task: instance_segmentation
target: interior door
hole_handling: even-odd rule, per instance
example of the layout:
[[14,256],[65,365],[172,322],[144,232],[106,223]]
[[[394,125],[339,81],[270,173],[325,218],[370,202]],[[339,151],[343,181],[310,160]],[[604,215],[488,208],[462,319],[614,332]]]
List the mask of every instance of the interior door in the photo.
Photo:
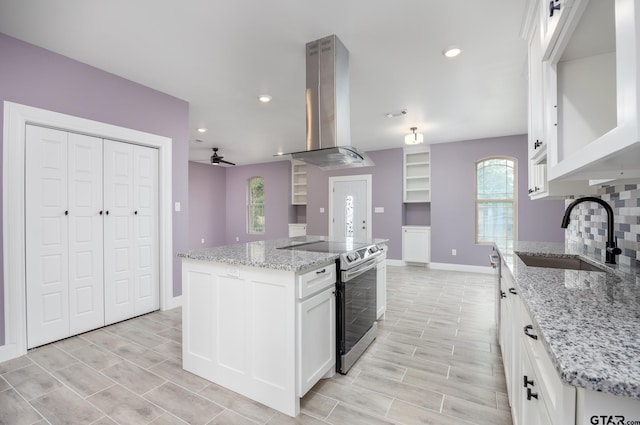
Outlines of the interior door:
[[68,237],[68,209],[67,152],[68,134],[62,131],[26,125],[25,162],[25,225],[26,265],[27,333],[27,347],[31,348],[69,336]]
[[103,326],[104,322],[103,264],[103,218],[102,214],[103,194],[103,175],[102,171],[103,157],[102,139],[73,133],[68,134],[68,210],[69,232],[69,318],[70,334],[73,335]]
[[105,280],[104,285],[105,307],[105,324],[111,324],[134,316],[134,274],[133,270],[135,254],[133,250],[134,233],[133,229],[134,207],[133,197],[134,191],[133,184],[134,180],[133,171],[133,145],[104,139],[104,230],[105,236],[104,255]]
[[134,313],[138,315],[157,310],[159,306],[159,284],[158,280],[159,272],[158,216],[158,149],[140,146],[134,146],[133,150],[134,160],[134,184],[133,188],[134,210],[133,222],[135,255],[134,272]]
[[332,182],[332,219],[330,225],[330,236],[335,239],[350,238],[354,238],[354,240],[365,240],[371,237],[369,189],[369,184],[367,178],[359,178],[353,175],[354,179],[344,180],[337,180]]

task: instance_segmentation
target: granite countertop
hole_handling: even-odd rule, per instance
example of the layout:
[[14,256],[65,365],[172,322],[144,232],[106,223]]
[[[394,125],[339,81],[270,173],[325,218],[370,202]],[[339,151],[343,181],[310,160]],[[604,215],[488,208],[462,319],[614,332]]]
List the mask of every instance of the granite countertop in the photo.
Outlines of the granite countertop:
[[[640,330],[640,270],[627,266],[610,266],[583,255],[573,248],[559,243],[517,242],[512,250],[501,252],[503,263],[512,273],[522,299],[549,355],[563,381],[574,386],[634,398],[640,398],[640,346],[637,335]],[[608,269],[604,272],[543,268],[526,266],[515,253],[524,253],[542,256],[565,256],[580,255],[582,259]]]
[[[280,248],[319,241],[328,240],[327,236],[314,236],[310,235],[290,238],[251,242],[194,250],[178,254],[179,257],[190,259],[222,263],[297,272],[323,265],[336,260],[340,255],[336,253],[325,253],[286,249]],[[353,243],[386,243],[388,239],[372,239]]]

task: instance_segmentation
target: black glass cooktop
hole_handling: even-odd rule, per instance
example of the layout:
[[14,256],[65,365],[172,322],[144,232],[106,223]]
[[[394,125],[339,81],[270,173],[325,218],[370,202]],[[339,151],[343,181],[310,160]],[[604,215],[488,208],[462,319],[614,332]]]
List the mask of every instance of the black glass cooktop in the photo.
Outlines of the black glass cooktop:
[[298,250],[305,251],[340,254],[352,251],[369,246],[371,244],[359,243],[361,242],[329,241],[315,241],[281,248],[283,249]]

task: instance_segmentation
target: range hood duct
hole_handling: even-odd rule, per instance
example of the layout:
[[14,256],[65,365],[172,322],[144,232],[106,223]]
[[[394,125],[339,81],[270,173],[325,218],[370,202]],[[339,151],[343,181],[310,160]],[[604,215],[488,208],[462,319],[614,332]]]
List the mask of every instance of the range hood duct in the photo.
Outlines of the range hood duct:
[[373,161],[363,152],[351,147],[350,128],[349,75],[349,52],[335,34],[306,44],[306,114],[307,128],[306,151],[290,153],[291,157],[319,167],[328,170],[374,165]]

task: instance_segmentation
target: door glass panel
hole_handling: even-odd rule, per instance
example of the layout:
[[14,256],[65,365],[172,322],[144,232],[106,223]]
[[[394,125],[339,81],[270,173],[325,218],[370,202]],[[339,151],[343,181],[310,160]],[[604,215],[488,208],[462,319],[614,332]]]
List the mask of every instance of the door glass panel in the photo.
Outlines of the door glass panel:
[[354,199],[352,195],[350,195],[345,198],[345,237],[353,237],[354,231],[354,202],[353,204]]

